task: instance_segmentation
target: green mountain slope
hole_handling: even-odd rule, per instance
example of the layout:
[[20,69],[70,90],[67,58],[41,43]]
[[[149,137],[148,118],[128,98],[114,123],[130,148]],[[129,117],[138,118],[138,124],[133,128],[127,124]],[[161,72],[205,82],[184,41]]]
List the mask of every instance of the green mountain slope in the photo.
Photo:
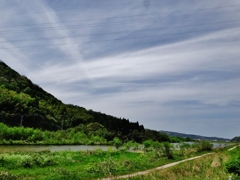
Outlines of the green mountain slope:
[[33,127],[51,130],[56,130],[61,128],[63,120],[65,128],[71,127],[71,123],[77,123],[74,121],[85,121],[90,119],[93,117],[89,114],[88,114],[86,109],[63,104],[60,100],[56,99],[55,97],[48,93],[38,86],[34,84],[26,77],[20,75],[9,67],[4,63],[0,61],[0,108],[1,110],[0,115],[1,121],[8,125],[13,126],[18,126],[21,122],[21,117],[24,121],[22,123],[24,126]]
[[237,136],[232,139],[231,138],[231,142],[240,142],[240,136]]
[[165,131],[161,130],[160,132],[162,132],[168,134],[170,136],[172,136],[184,138],[188,138],[196,140],[203,140],[218,141],[230,141],[230,139],[217,137],[210,137],[197,135],[191,134],[177,133],[179,132]]
[[143,126],[138,124],[138,122],[130,122],[129,120],[115,117],[83,108],[78,106],[63,103],[52,95],[43,90],[42,88],[37,85],[32,83],[27,77],[21,75],[9,67],[4,62],[0,61],[0,121],[9,126],[20,126],[38,128],[38,129],[55,131],[80,126],[87,131],[90,130],[97,130],[100,126],[104,128],[108,131],[108,135],[107,139],[113,139],[114,137],[118,137],[124,140],[134,140],[141,143],[143,140],[150,139],[161,141],[167,141],[170,139],[166,134],[157,132],[152,130],[145,130]]

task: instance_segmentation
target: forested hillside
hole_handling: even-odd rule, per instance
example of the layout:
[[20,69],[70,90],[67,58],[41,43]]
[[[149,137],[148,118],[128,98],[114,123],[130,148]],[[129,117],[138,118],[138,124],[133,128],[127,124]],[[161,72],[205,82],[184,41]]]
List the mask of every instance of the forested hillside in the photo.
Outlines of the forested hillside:
[[183,138],[189,138],[195,140],[203,140],[218,141],[230,141],[230,139],[224,138],[214,137],[200,136],[201,135],[187,134],[181,133],[169,131],[165,131],[161,130],[160,132],[162,132],[168,134],[170,136],[175,136]]
[[137,142],[141,142],[147,139],[151,139],[159,141],[169,141],[168,135],[152,130],[145,130],[144,127],[137,122],[130,122],[129,120],[115,117],[83,108],[78,106],[63,103],[52,95],[43,90],[42,88],[32,82],[26,77],[21,75],[9,67],[4,62],[0,61],[0,121],[9,126],[20,126],[36,128],[44,130],[56,131],[59,130],[64,130],[75,127],[80,127],[86,131],[96,131],[100,129],[105,133],[106,139],[110,140],[116,137],[118,137],[123,140],[133,140]]
[[234,137],[232,140],[231,138],[231,142],[240,142],[240,136],[236,136],[238,137]]

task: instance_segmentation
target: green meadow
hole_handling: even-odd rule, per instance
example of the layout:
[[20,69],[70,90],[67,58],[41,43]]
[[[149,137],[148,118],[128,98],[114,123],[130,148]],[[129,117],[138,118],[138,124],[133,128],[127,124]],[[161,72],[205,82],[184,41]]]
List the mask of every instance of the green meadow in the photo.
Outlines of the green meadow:
[[[181,143],[178,150],[174,150],[169,143],[160,143],[151,141],[147,141],[142,149],[137,148],[131,149],[129,144],[125,144],[117,150],[110,148],[106,151],[100,149],[96,149],[92,151],[64,151],[52,152],[48,151],[32,152],[0,152],[0,179],[7,179],[12,180],[17,179],[34,179],[47,180],[52,179],[56,180],[65,179],[97,179],[105,177],[116,177],[120,175],[128,174],[146,170],[166,164],[209,152],[213,150],[207,148],[211,144],[206,142],[199,142],[192,145]],[[179,164],[179,165],[160,171],[148,174],[144,176],[137,176],[130,179],[171,179],[174,177],[178,177],[178,179],[185,179],[182,177],[195,177],[199,179],[203,176],[198,172],[206,173],[206,171],[210,178],[213,174],[217,176],[224,177],[234,173],[227,172],[225,163],[231,160],[232,156],[234,160],[239,152],[239,148],[237,148],[232,151],[227,151],[225,147],[220,150],[214,150],[214,154],[206,157]]]

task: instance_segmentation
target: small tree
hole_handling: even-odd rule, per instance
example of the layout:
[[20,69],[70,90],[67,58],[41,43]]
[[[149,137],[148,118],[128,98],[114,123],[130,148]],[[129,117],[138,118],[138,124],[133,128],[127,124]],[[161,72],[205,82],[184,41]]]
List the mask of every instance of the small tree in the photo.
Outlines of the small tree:
[[113,140],[113,145],[117,148],[115,149],[119,149],[119,147],[124,143],[117,137],[116,136]]

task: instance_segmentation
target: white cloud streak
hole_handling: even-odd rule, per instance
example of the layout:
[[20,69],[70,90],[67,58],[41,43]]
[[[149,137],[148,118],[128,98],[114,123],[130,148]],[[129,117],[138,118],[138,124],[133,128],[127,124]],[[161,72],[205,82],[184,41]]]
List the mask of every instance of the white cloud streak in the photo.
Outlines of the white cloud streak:
[[[50,6],[47,1],[33,1],[27,6],[15,6],[12,10],[8,2],[0,3],[0,11],[0,15],[9,14],[0,24],[15,25],[22,22],[27,23],[22,19],[29,19],[28,24],[36,24],[35,27],[48,28],[56,22],[60,22],[57,26],[62,28],[51,31],[34,31],[28,35],[33,38],[47,38],[47,41],[40,41],[48,46],[37,48],[17,48],[22,45],[13,43],[14,37],[27,38],[28,34],[24,33],[19,37],[20,33],[0,34],[0,41],[6,41],[0,47],[7,47],[11,49],[0,49],[0,58],[22,74],[26,75],[34,82],[65,102],[79,105],[91,109],[104,112],[116,116],[129,118],[133,121],[138,121],[148,128],[170,130],[188,133],[196,132],[202,135],[212,135],[226,137],[232,137],[237,135],[240,124],[238,120],[240,116],[238,111],[240,94],[240,63],[239,59],[240,55],[240,29],[237,21],[234,25],[222,24],[220,30],[202,32],[195,35],[190,34],[181,35],[163,36],[167,33],[169,34],[183,30],[170,28],[175,22],[178,26],[183,20],[186,32],[191,31],[191,26],[205,30],[210,27],[198,27],[194,21],[207,21],[203,14],[202,19],[187,18],[183,19],[171,18],[173,13],[181,15],[186,11],[179,11],[180,6],[192,13],[197,9],[203,9],[199,12],[211,12],[210,7],[223,7],[230,11],[234,2],[216,1],[196,3],[191,2],[178,4],[165,3],[156,1],[152,1],[150,6],[146,7],[136,3],[127,6],[123,9],[117,6],[113,8],[101,6],[99,2],[99,8],[82,9],[78,1],[79,10],[75,7],[71,12],[65,13],[54,10],[54,3]],[[93,33],[126,31],[126,34],[114,34],[106,38],[119,38],[132,37],[133,33],[129,33],[129,30],[140,30],[148,35],[148,28],[162,27],[168,27],[169,32],[162,28],[155,34],[157,38],[135,39],[124,41],[112,41],[96,43],[84,43],[85,41],[100,40],[105,38]],[[132,24],[97,26],[87,26],[88,22],[94,24],[107,23],[108,18],[123,16],[125,21],[133,19],[138,20],[136,14],[147,14],[156,13],[159,8],[165,13],[160,14],[155,18],[170,18],[164,23],[147,22]],[[69,28],[66,22],[79,19],[79,17],[90,21],[79,21],[87,27],[77,29]],[[44,13],[23,14],[12,21],[14,15],[13,10],[17,13],[25,10],[29,11],[30,6],[30,12],[39,11]],[[26,41],[21,44],[27,46],[38,46],[38,41]],[[235,13],[234,16],[224,16],[225,20],[240,17],[240,13]],[[82,33],[86,35],[81,38],[76,39],[75,33]],[[64,39],[54,39],[53,36],[64,36]],[[222,132],[226,125],[231,132]],[[202,126],[202,131],[199,131],[198,126]],[[218,12],[218,8],[211,9]],[[223,17],[221,14],[219,20]],[[213,127],[218,124],[217,128]]]

